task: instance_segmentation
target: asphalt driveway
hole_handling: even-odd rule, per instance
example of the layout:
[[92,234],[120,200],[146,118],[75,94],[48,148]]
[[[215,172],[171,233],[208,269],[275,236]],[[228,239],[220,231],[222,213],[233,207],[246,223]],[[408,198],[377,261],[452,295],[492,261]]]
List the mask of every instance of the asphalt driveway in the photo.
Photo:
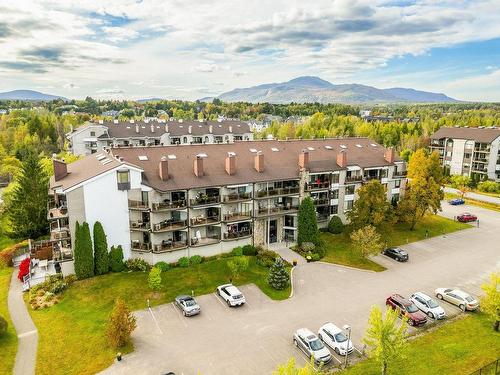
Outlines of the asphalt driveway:
[[[480,292],[480,284],[488,278],[489,273],[500,268],[500,213],[475,207],[453,206],[443,203],[443,215],[451,218],[466,210],[479,215],[480,227],[473,226],[469,229],[403,246],[410,253],[410,262],[402,264],[382,256],[376,257],[376,261],[387,267],[387,271],[380,273],[357,270],[324,263],[300,264],[294,271],[294,296],[290,299],[278,302],[270,300],[254,284],[241,287],[248,303],[240,308],[229,308],[214,294],[197,297],[202,309],[201,315],[186,319],[170,304],[136,312],[139,325],[133,335],[135,351],[106,370],[105,374],[161,374],[170,371],[180,374],[222,375],[227,374],[268,374],[279,364],[294,356],[299,364],[306,362],[305,356],[292,345],[292,334],[297,328],[306,327],[316,332],[323,323],[330,321],[339,326],[351,324],[354,344],[360,348],[370,308],[374,303],[383,306],[387,296],[395,291],[406,296],[417,290],[432,294],[435,288],[447,286],[459,287],[476,295]],[[442,303],[449,315],[460,313],[457,307]]]

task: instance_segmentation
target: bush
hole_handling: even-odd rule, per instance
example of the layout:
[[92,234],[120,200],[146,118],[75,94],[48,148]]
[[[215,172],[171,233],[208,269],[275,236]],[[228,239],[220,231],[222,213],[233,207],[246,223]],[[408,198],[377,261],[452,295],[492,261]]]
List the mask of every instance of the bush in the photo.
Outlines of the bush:
[[285,268],[282,258],[278,257],[275,262],[272,266],[269,273],[267,281],[269,285],[273,288],[277,290],[282,290],[287,288],[290,282],[290,276]]
[[93,246],[89,226],[87,222],[83,222],[81,226],[77,221],[75,231],[74,261],[75,273],[78,279],[85,279],[94,276],[94,259]]
[[237,247],[235,248],[231,251],[231,254],[234,256],[242,256],[243,254],[243,248],[241,247]]
[[454,188],[458,189],[463,186],[471,187],[471,181],[470,177],[461,175],[454,175],[450,177],[451,186]]
[[64,279],[65,282],[68,286],[72,284],[77,280],[76,275],[72,274],[67,276]]
[[27,241],[22,242],[6,248],[0,251],[0,266],[3,264],[12,268],[13,264],[12,260],[19,252],[23,252],[22,248],[29,246]]
[[482,192],[495,193],[500,193],[500,183],[499,183],[492,181],[483,181],[478,183],[477,188],[478,190]]
[[107,239],[102,225],[99,221],[95,221],[93,228],[93,233],[94,255],[94,267],[95,275],[99,275],[104,274],[109,272],[109,259]]
[[260,265],[268,268],[272,267],[275,262],[276,258],[280,257],[279,256],[276,252],[269,250],[262,250],[258,252],[256,262]]
[[312,253],[311,258],[312,261],[319,261],[321,258],[319,254],[317,253]]
[[191,257],[190,256],[189,263],[192,265],[196,265],[201,263],[202,261],[202,257],[199,255],[195,255]]
[[181,257],[178,261],[178,266],[186,268],[187,266],[188,268],[190,264],[189,259],[188,257]]
[[28,275],[30,271],[30,262],[31,262],[30,258],[26,258],[20,263],[17,278],[22,282],[24,277]]
[[135,271],[139,271],[144,272],[148,271],[151,267],[149,263],[147,263],[144,259],[138,258],[134,258],[132,259],[128,259],[125,263],[125,265],[128,270]]
[[333,234],[338,234],[342,233],[344,229],[344,225],[342,221],[339,216],[335,215],[330,219],[328,226],[328,232],[332,233]]
[[304,242],[300,247],[303,252],[305,253],[309,252],[313,252],[314,251],[316,247],[314,243],[308,242]]
[[249,245],[245,245],[242,247],[243,253],[243,255],[249,256],[253,256],[257,255],[257,249],[255,246],[248,244]]
[[123,250],[121,246],[122,245],[120,245],[116,247],[112,246],[109,254],[110,268],[113,272],[120,272],[124,271],[125,267],[125,265],[123,261]]
[[148,280],[148,285],[150,289],[157,291],[161,289],[162,278],[161,277],[161,269],[156,267],[152,267],[149,273]]
[[1,316],[0,317],[0,336],[4,335],[7,331],[8,325],[7,321]]
[[107,336],[112,348],[116,349],[122,347],[129,342],[132,331],[136,328],[136,320],[123,300],[117,299],[110,315],[107,327]]
[[248,258],[244,256],[238,256],[226,262],[234,278],[238,278],[241,273],[248,269],[249,263],[249,258]]
[[165,272],[169,270],[170,269],[170,265],[167,263],[163,261],[162,261],[155,263],[154,267],[158,268],[163,272]]

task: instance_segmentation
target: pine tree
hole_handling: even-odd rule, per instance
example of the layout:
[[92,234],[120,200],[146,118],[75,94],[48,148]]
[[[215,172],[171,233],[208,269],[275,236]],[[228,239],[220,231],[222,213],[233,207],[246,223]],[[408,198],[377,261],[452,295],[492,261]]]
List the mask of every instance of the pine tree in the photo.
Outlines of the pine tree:
[[116,349],[122,347],[129,342],[131,334],[136,327],[136,320],[130,310],[122,299],[117,299],[110,315],[107,327],[107,336],[112,347]]
[[303,199],[300,205],[298,215],[298,230],[297,241],[299,246],[306,242],[310,242],[319,245],[319,234],[317,225],[316,210],[313,201],[309,196]]
[[75,239],[75,245],[74,254],[75,262],[74,260],[75,273],[78,279],[82,279],[94,276],[94,259],[93,255],[92,242],[88,223],[84,222],[81,226],[77,225],[77,235]]
[[14,238],[37,238],[48,232],[47,212],[48,190],[48,177],[44,171],[38,155],[33,152],[27,152],[22,163],[21,170],[15,181],[15,186],[7,208],[8,216],[11,227],[11,233],[8,235]]
[[109,270],[109,262],[108,247],[107,242],[106,235],[103,228],[101,223],[97,221],[94,224],[93,229],[94,251],[94,259],[95,275],[101,275],[107,273]]
[[268,284],[272,287],[277,290],[281,290],[286,289],[289,285],[290,281],[290,277],[286,269],[285,269],[283,261],[281,257],[278,257],[273,265],[270,270],[268,277]]

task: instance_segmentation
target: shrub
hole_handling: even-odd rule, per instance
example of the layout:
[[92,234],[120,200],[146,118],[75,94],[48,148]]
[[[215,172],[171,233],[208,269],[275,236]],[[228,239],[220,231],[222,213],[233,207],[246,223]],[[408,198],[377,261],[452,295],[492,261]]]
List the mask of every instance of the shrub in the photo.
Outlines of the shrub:
[[132,259],[128,259],[125,263],[125,265],[128,270],[135,271],[139,271],[144,272],[148,271],[151,267],[149,263],[147,263],[144,259],[138,258],[134,258]]
[[26,258],[20,263],[19,268],[19,269],[17,277],[20,281],[23,281],[23,278],[29,274],[30,266],[30,262],[31,262],[30,258]]
[[112,348],[116,349],[122,347],[129,342],[132,331],[136,328],[136,320],[123,300],[117,299],[111,312],[107,326],[107,336]]
[[312,252],[314,251],[316,247],[314,243],[308,242],[303,242],[301,246],[301,250],[304,252]]
[[8,325],[7,321],[0,315],[0,336],[4,335],[7,331]]
[[190,257],[189,261],[191,265],[193,265],[200,264],[202,261],[202,257],[199,255],[195,255],[191,257]]
[[162,261],[155,263],[154,267],[158,268],[163,272],[165,272],[169,270],[170,269],[170,265],[167,263],[163,261]]
[[256,261],[259,265],[270,268],[274,264],[276,259],[279,255],[273,251],[269,250],[262,250],[258,252]]
[[102,224],[98,221],[94,222],[93,231],[94,255],[94,267],[95,275],[100,275],[109,272],[109,259],[107,239]]
[[77,280],[76,275],[72,274],[67,276],[64,279],[65,282],[68,286],[72,284]]
[[321,258],[319,254],[317,253],[312,253],[311,258],[312,261],[319,261]]
[[267,281],[269,285],[273,288],[277,290],[282,290],[287,288],[290,282],[290,276],[284,266],[282,258],[278,257],[275,262],[272,266],[269,273]]
[[477,187],[479,191],[483,192],[494,193],[500,193],[500,183],[499,183],[492,181],[483,181],[478,183]]
[[257,248],[254,246],[249,244],[242,246],[243,254],[244,255],[249,256],[253,256],[257,255]]
[[237,247],[235,248],[231,251],[231,255],[236,256],[242,256],[243,254],[243,248],[241,247]]
[[89,225],[86,221],[80,226],[77,221],[75,232],[74,263],[75,273],[78,279],[85,279],[94,276],[94,257]]
[[344,229],[344,225],[342,221],[339,216],[335,215],[330,219],[328,226],[328,231],[333,234],[338,234],[342,233]]
[[152,267],[149,273],[148,280],[148,284],[149,288],[156,291],[161,289],[162,278],[161,275],[161,269],[156,267]]
[[111,271],[116,272],[121,272],[125,269],[125,265],[123,261],[123,250],[121,246],[122,245],[120,245],[116,247],[112,246],[109,255],[110,267]]
[[62,280],[58,280],[54,282],[52,282],[51,281],[50,286],[47,291],[53,294],[57,294],[61,293],[65,288],[66,290],[67,284]]
[[6,248],[0,251],[0,266],[3,264],[7,266],[12,267],[13,265],[12,259],[17,255],[19,255],[18,252],[22,251],[21,249],[29,245],[28,244],[27,240],[22,242]]
[[226,262],[230,270],[232,275],[235,279],[238,278],[241,273],[248,269],[249,264],[249,260],[247,257],[243,256],[238,256]]
[[189,267],[190,264],[189,259],[188,257],[182,257],[178,260],[178,265],[181,267],[185,267],[183,268]]

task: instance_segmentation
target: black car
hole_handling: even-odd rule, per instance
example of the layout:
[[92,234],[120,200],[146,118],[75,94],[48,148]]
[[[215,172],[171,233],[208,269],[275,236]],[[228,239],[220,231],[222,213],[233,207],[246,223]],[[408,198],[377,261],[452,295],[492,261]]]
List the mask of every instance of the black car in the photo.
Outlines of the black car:
[[401,262],[405,262],[409,260],[409,257],[407,252],[400,248],[388,248],[384,250],[383,254],[389,257]]

